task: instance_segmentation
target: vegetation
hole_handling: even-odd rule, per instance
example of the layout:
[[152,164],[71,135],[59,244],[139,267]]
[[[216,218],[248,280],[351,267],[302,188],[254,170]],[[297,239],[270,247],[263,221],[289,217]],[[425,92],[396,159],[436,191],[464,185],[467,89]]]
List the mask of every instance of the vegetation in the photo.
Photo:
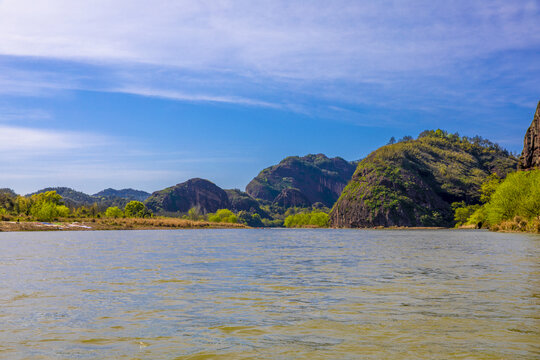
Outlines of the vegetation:
[[134,200],[135,201],[130,201],[126,206],[124,210],[125,216],[128,217],[137,217],[142,218],[151,217],[152,213],[146,207],[142,202]]
[[[540,170],[533,170],[529,171],[519,171],[508,175],[507,178],[501,181],[495,177],[490,178],[482,187],[481,197],[486,203],[482,206],[477,208],[466,220],[465,224],[474,226],[480,228],[485,227],[495,230],[504,230],[519,231],[540,232]],[[457,207],[456,214],[461,209]]]
[[208,221],[213,222],[222,223],[220,222],[229,223],[237,223],[238,219],[236,215],[231,211],[227,209],[221,209],[216,212],[217,213],[212,213],[208,214]]
[[118,207],[114,206],[115,207],[109,207],[105,212],[105,216],[109,218],[120,218],[124,217],[124,212],[120,209]]
[[308,227],[328,227],[329,221],[328,214],[320,211],[314,211],[306,213],[299,213],[292,215],[287,216],[284,222],[285,227],[289,228]]

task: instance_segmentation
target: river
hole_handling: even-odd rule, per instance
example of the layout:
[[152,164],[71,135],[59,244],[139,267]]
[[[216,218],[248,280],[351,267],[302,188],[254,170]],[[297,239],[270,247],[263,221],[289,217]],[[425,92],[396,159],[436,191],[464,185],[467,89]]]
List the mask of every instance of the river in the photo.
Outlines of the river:
[[540,236],[460,230],[318,230],[181,230],[0,233],[0,358],[13,359],[540,359]]

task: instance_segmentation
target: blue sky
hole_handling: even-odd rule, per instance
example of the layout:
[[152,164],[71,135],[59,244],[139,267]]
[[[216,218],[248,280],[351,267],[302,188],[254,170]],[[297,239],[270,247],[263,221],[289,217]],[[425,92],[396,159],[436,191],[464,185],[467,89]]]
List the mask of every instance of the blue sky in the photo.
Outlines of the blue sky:
[[0,0],[0,185],[24,194],[48,186],[67,186],[90,193],[109,187],[153,191],[196,177],[206,178],[225,188],[243,188],[260,170],[288,156],[321,153],[356,161],[387,142],[391,136],[417,135],[421,130],[440,128],[470,136],[481,135],[515,152],[521,152],[523,138],[540,97],[540,1],[294,1],[135,1],[7,0]]

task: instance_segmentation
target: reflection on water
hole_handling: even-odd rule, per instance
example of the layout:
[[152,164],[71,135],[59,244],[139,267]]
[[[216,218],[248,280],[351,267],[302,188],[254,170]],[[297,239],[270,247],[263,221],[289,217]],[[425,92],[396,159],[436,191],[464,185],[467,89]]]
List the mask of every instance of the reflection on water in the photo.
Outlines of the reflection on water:
[[373,231],[339,230],[183,230],[177,231],[145,231],[0,233],[0,358],[19,359],[86,359],[105,358],[128,359],[359,359],[401,358],[524,359],[540,358],[540,237],[531,235],[497,234],[479,231]]

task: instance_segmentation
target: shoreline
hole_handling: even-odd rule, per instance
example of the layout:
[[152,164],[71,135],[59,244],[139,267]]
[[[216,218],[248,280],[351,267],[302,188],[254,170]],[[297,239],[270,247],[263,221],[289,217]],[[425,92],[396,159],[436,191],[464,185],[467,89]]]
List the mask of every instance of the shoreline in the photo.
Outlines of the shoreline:
[[136,219],[130,218],[128,219],[75,219],[72,221],[64,221],[66,220],[51,222],[27,221],[16,222],[14,221],[0,221],[0,232],[15,232],[38,231],[89,231],[112,230],[148,230],[171,229],[229,229],[250,228],[245,225],[232,223],[221,223],[202,221],[195,221],[183,219],[169,218]]

